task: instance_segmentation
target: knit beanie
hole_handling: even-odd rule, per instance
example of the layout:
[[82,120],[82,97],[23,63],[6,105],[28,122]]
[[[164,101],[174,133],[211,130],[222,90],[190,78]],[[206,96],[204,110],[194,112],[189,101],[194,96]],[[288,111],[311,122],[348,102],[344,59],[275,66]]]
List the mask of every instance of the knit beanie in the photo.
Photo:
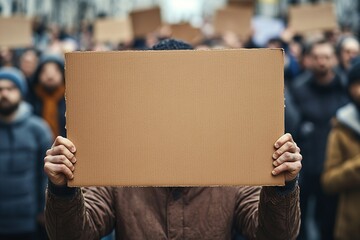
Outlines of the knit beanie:
[[22,97],[25,97],[27,92],[27,86],[25,78],[21,71],[13,67],[4,67],[0,68],[0,80],[8,80],[13,82],[20,91],[22,95]]

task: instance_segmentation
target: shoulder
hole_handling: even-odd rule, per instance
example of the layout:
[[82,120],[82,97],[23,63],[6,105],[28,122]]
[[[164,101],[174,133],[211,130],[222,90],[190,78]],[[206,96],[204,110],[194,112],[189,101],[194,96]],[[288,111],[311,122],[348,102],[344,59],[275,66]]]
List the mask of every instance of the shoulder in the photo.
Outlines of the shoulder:
[[36,134],[43,135],[49,137],[51,137],[51,132],[50,128],[46,122],[46,121],[39,117],[33,114],[27,119],[27,121],[29,126]]

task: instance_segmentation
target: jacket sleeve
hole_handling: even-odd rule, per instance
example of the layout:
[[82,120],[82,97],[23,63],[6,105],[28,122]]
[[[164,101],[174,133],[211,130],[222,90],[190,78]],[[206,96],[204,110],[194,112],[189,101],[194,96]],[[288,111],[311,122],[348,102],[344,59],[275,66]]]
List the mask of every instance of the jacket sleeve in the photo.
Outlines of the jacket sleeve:
[[98,239],[109,234],[114,227],[115,221],[115,212],[113,204],[113,192],[111,187],[91,187],[87,188],[76,188],[74,192],[71,196],[58,196],[51,192],[48,187],[45,212],[46,226],[50,239],[59,240],[70,240],[74,239],[85,240]]
[[289,240],[296,239],[300,226],[299,186],[296,186],[294,190],[289,193],[283,194],[276,189],[276,187],[244,187],[238,194],[235,212],[235,225],[238,231],[250,239],[271,239],[275,240],[279,239],[284,240]]
[[349,159],[345,159],[346,154],[342,145],[341,138],[341,133],[338,128],[334,128],[330,133],[328,140],[327,153],[327,158],[325,162],[324,171],[322,177],[322,182],[324,190],[329,193],[338,193],[342,191],[350,190],[356,188],[357,190],[360,186],[360,154],[354,157]]

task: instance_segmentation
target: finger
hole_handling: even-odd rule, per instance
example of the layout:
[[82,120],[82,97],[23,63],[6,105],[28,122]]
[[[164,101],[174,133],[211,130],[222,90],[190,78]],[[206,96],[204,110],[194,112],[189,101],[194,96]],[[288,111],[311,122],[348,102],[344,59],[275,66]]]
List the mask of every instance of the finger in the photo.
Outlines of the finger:
[[280,148],[275,151],[273,155],[273,159],[275,160],[285,153],[287,152],[291,153],[295,153],[297,149],[297,147],[295,143],[290,141],[289,141],[285,143],[280,147]]
[[47,149],[46,155],[50,155],[54,156],[59,155],[63,155],[67,158],[73,162],[77,161],[76,160],[73,153],[70,152],[68,148],[67,148],[63,145],[58,145],[54,147],[48,150]]
[[273,175],[277,175],[284,172],[288,172],[295,175],[296,174],[300,171],[302,166],[300,161],[297,161],[293,162],[286,162],[280,165],[273,169],[272,173]]
[[72,179],[73,178],[73,174],[71,170],[65,165],[63,164],[55,164],[50,162],[46,162],[44,166],[44,170],[50,179],[53,177],[56,178],[58,174],[66,175],[64,176],[68,179]]
[[60,174],[60,173],[65,175],[67,179],[73,179],[74,176],[73,175],[72,171],[64,164],[53,164],[53,166],[51,166],[54,172],[55,172],[59,174]]
[[283,135],[275,142],[274,146],[277,150],[279,148],[287,142],[289,142],[287,141],[293,142],[293,139],[291,134],[289,133],[287,133]]
[[57,136],[52,146],[52,148],[59,145],[63,145],[73,153],[77,152],[76,151],[75,145],[68,139],[60,136]]
[[48,162],[56,164],[64,164],[72,171],[74,171],[75,168],[73,164],[63,155],[59,155],[55,156],[48,156],[44,158],[45,163]]
[[302,155],[298,153],[293,153],[285,152],[285,153],[281,155],[278,159],[273,162],[273,164],[275,167],[280,165],[286,162],[292,162],[301,161],[302,159]]

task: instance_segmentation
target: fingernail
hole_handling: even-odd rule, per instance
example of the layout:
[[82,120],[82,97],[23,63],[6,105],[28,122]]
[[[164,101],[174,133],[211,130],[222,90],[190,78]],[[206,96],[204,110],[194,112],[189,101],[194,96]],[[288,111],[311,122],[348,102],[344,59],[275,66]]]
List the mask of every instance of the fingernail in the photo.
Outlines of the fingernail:
[[75,157],[73,157],[72,162],[73,163],[75,163],[77,161]]
[[273,164],[276,168],[278,165],[279,164],[275,161],[274,160]]
[[276,175],[276,171],[274,169],[272,172],[273,175]]
[[76,151],[75,147],[72,147],[71,150],[71,152],[75,153]]
[[278,158],[277,157],[275,153],[274,153],[272,157],[274,159]]
[[278,143],[275,143],[274,147],[275,145],[275,148],[277,148],[279,147]]

